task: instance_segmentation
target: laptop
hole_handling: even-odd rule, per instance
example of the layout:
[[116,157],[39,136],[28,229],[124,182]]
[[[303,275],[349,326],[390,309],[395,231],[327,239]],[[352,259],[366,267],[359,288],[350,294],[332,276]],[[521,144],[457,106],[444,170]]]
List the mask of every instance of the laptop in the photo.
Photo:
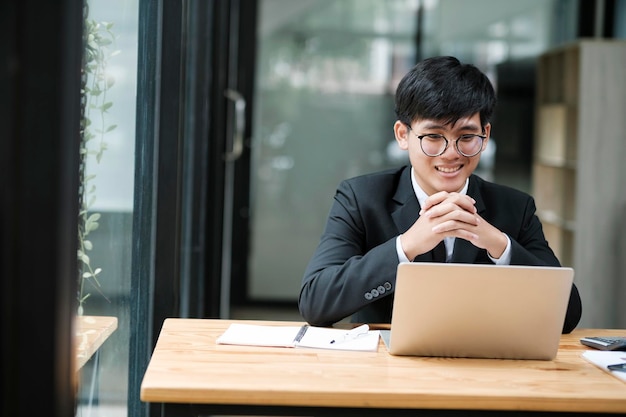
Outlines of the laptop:
[[398,267],[392,317],[388,345],[389,352],[394,355],[541,360],[553,360],[557,353],[574,275],[573,268],[563,267],[507,266],[443,263],[401,263]]

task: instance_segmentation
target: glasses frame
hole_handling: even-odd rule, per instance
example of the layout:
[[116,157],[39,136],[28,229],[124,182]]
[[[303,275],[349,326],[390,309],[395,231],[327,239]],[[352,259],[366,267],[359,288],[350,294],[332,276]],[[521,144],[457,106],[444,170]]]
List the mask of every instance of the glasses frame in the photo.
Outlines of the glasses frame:
[[[425,155],[431,157],[436,157],[441,155],[445,153],[449,146],[450,142],[444,135],[440,134],[431,134],[417,135],[417,133],[413,131],[410,125],[407,125],[408,129],[413,132],[420,142],[420,148]],[[472,157],[477,155],[481,153],[483,149],[484,142],[487,137],[486,135],[472,134],[460,135],[454,142],[455,150],[461,155],[465,157]],[[422,144],[422,139],[426,137],[430,137],[433,136],[437,136],[443,138],[445,142],[445,147],[440,153],[436,154],[430,154],[425,151]],[[466,154],[459,149],[458,144],[459,140],[467,136],[475,136],[480,138],[481,142],[479,150],[473,154]]]

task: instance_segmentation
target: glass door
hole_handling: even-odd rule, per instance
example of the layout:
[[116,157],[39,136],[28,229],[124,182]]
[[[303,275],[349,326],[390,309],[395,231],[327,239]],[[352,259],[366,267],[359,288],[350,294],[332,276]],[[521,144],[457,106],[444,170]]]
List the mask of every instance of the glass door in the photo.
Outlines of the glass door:
[[315,0],[294,2],[287,0],[261,0],[259,4],[251,166],[250,245],[247,288],[249,300],[295,302],[298,296],[302,275],[322,232],[336,187],[341,180],[356,175],[404,163],[404,155],[397,155],[392,126],[395,121],[393,95],[399,78],[415,63],[419,0]]

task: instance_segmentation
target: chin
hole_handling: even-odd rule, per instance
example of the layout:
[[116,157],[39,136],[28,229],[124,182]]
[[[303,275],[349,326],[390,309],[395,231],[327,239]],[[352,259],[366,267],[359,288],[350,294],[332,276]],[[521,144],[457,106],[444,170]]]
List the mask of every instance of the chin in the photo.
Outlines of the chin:
[[464,186],[466,181],[466,177],[461,178],[463,179],[457,179],[450,181],[442,181],[440,184],[439,190],[448,192],[449,193],[457,192],[461,191]]

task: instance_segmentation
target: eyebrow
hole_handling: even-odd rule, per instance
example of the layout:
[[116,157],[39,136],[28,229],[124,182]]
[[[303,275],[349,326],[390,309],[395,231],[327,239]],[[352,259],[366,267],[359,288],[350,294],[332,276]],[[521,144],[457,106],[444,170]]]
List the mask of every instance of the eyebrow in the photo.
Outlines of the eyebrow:
[[[481,130],[481,128],[475,124],[473,123],[466,123],[468,124],[460,125],[461,126],[455,128],[453,125],[452,130],[471,131],[477,130]],[[422,127],[425,129],[432,129],[447,130],[446,127],[447,125],[438,124],[435,122],[431,123],[429,123]]]

